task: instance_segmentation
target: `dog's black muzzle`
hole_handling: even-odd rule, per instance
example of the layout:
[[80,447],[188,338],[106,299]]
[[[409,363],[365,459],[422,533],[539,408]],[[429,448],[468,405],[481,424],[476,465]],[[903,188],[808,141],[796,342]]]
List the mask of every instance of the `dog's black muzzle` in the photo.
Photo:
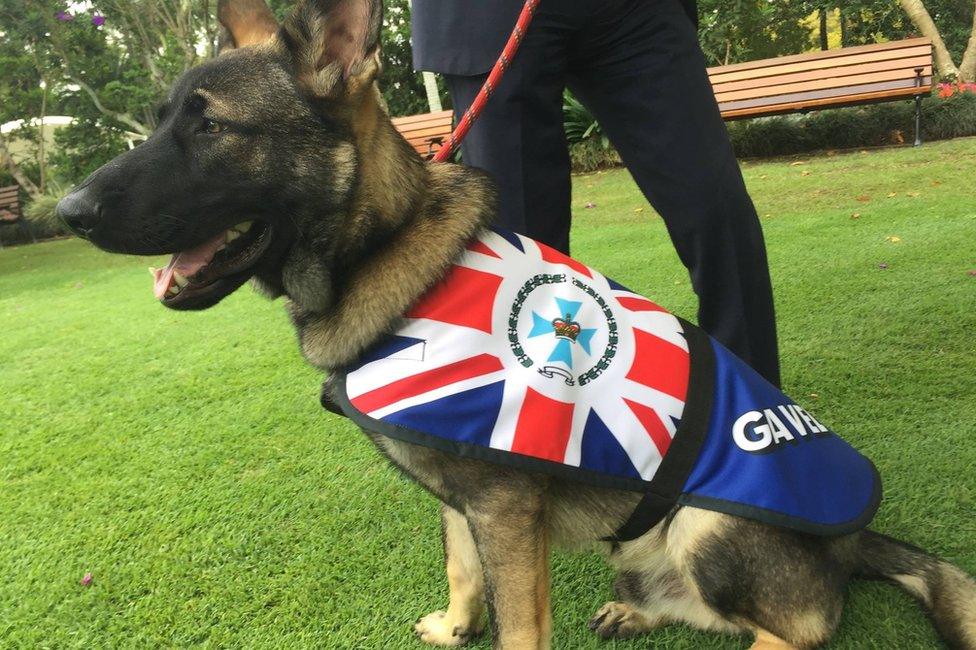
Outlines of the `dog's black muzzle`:
[[60,200],[56,209],[58,217],[71,232],[84,239],[89,239],[92,232],[99,219],[100,206],[91,194],[84,188],[80,188],[71,192]]

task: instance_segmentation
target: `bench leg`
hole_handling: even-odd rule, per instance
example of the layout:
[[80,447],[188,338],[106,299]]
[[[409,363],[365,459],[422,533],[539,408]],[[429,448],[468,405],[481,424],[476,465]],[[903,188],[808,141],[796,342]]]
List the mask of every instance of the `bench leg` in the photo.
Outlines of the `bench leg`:
[[922,144],[921,135],[921,112],[922,96],[915,96],[915,137],[914,146],[918,147]]
[[[922,96],[918,93],[915,97],[915,139],[914,146],[917,147],[922,144],[921,137],[921,110]],[[915,74],[915,84],[916,88],[921,88],[923,84],[923,79],[922,74],[924,71],[924,67],[914,68]]]

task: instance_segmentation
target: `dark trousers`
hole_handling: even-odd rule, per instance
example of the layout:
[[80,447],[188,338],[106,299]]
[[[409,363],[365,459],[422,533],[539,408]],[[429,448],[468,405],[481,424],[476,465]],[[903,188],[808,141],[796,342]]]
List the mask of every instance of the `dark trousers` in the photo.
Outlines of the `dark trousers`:
[[[699,300],[699,325],[776,385],[780,383],[773,301],[763,237],[756,211],[747,192],[709,83],[695,28],[677,0],[564,0],[541,3],[513,64],[462,145],[463,161],[492,173],[500,187],[499,224],[569,253],[571,166],[563,129],[562,92],[567,86],[596,117],[649,202],[662,217]],[[458,116],[471,104],[485,77],[445,76]]]

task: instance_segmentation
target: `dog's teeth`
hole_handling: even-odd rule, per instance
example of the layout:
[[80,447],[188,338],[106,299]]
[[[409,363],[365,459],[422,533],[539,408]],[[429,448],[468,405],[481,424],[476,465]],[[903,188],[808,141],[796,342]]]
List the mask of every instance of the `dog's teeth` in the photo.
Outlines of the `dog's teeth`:
[[181,289],[189,283],[189,280],[183,276],[178,272],[174,272],[174,280],[177,286]]
[[178,294],[180,290],[180,287],[173,285],[168,288],[167,293],[167,294],[172,295],[174,296]]
[[149,268],[148,266],[148,270],[151,276],[155,277],[158,271],[159,270],[155,267],[150,266]]
[[242,234],[248,232],[253,225],[253,221],[249,221],[238,225],[234,228]]
[[237,238],[241,236],[242,233],[238,232],[235,228],[227,231],[226,236],[226,243],[229,243],[233,241]]

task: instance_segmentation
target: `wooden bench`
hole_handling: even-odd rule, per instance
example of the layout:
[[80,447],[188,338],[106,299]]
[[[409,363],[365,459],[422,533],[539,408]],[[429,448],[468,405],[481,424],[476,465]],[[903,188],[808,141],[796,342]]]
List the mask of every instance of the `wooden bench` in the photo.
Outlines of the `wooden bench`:
[[930,94],[932,88],[933,64],[931,41],[926,38],[914,38],[892,42],[837,49],[710,68],[708,72],[723,119],[732,120],[904,99],[915,99],[915,117],[916,145],[920,144],[920,99]]
[[445,111],[393,118],[392,122],[397,129],[414,148],[417,152],[429,159],[448,138],[452,130],[453,116],[453,111],[445,109]]
[[[915,99],[915,145],[920,144],[920,100],[931,93],[933,81],[933,61],[931,41],[925,37],[788,56],[709,68],[708,73],[723,119],[734,120],[903,99]],[[448,111],[393,118],[394,125],[420,154],[430,158],[451,133],[453,112]]]
[[[19,224],[30,236],[32,240],[36,242],[33,234],[22,215],[19,193],[20,189],[16,184],[11,186],[0,187],[0,225]],[[2,240],[0,240],[0,248],[2,248]]]

